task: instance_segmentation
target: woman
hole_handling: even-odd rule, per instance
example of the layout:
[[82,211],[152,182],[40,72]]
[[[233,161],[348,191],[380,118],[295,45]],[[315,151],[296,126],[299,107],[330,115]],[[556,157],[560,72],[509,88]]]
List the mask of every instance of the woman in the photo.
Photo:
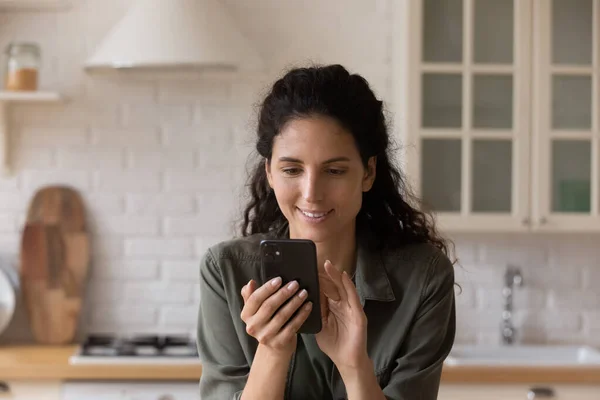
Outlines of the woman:
[[[198,330],[198,347],[203,369],[200,387],[202,400],[223,399],[436,399],[443,362],[453,344],[455,332],[454,275],[446,244],[423,213],[410,206],[405,182],[390,160],[389,138],[381,102],[377,100],[365,79],[337,65],[293,69],[275,83],[261,105],[256,148],[261,157],[250,178],[251,199],[245,210],[241,238],[217,244],[208,250],[201,263],[201,293]],[[300,238],[315,241],[320,272],[323,329],[316,335],[296,334],[312,307],[296,283],[284,286],[278,278],[259,287],[254,278],[260,276],[259,243],[264,238]]]

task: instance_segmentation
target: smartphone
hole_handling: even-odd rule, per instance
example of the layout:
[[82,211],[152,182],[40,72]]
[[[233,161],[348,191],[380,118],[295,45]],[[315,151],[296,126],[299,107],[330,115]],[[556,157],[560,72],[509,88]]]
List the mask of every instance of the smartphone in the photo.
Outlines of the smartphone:
[[276,277],[281,277],[284,285],[295,279],[299,284],[298,292],[304,288],[309,293],[305,302],[311,301],[313,306],[309,316],[298,332],[314,334],[320,332],[322,328],[318,271],[317,261],[316,246],[311,240],[297,239],[275,239],[271,240],[261,240],[260,245],[261,269],[261,278],[263,284]]

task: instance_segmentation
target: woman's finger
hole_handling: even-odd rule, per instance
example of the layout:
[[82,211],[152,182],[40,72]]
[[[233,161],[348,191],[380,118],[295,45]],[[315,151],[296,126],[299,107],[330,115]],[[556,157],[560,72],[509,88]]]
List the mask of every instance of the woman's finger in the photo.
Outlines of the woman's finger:
[[282,287],[275,293],[262,302],[261,306],[252,318],[261,323],[267,324],[286,302],[299,291],[299,285],[297,281],[292,281]]
[[[268,298],[274,293],[278,290],[282,283],[282,279],[279,277],[272,279],[260,287],[253,291],[248,293],[244,308],[243,307],[241,318],[245,320],[256,313],[264,301]],[[247,290],[252,288],[251,283],[249,283]]]
[[247,284],[242,287],[241,291],[241,295],[244,301],[244,304],[247,300],[248,296],[247,292],[251,281],[250,280]]
[[291,337],[295,335],[300,329],[309,316],[312,309],[312,302],[305,302],[300,310],[285,326],[280,332],[284,334],[287,337]]
[[340,296],[340,300],[347,303],[347,295],[345,291],[345,288],[342,282],[342,278],[341,274],[333,265],[328,259],[325,263],[325,269],[331,279],[335,285]]
[[346,292],[348,296],[348,302],[350,306],[354,309],[362,309],[361,301],[356,288],[350,278],[348,274],[344,271],[342,275],[342,281],[344,285]]
[[298,292],[283,305],[276,312],[268,321],[264,329],[264,334],[273,336],[280,332],[285,325],[291,320],[294,314],[303,304],[308,296],[307,291],[304,289]]
[[335,284],[331,279],[328,274],[324,269],[319,269],[319,287],[321,292],[325,294],[326,297],[337,301],[341,298],[337,288]]
[[[298,290],[299,286],[296,280],[281,288],[274,294],[268,297],[260,306],[258,310],[255,314],[249,316],[245,316],[246,329],[247,333],[256,338],[259,342],[268,341],[277,335],[281,328],[291,316],[296,308],[306,299],[307,295],[306,290],[294,295]],[[252,296],[247,304],[249,304],[253,301]]]
[[256,286],[257,286],[255,281],[251,279],[241,290],[241,294],[244,301],[244,303],[246,303],[250,295],[256,290]]

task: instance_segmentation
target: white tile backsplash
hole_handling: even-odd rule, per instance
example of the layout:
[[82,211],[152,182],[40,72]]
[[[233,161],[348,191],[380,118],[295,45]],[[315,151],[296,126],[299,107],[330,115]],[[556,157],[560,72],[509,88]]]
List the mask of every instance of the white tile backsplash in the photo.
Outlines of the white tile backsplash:
[[141,150],[140,151],[150,149],[160,149],[161,141],[160,131],[158,127],[151,127],[142,129],[106,128],[97,128],[91,127],[91,141],[94,146],[112,146],[121,148]]
[[17,223],[16,216],[13,212],[9,214],[0,214],[0,233],[15,234],[17,231]]
[[145,238],[142,237],[138,238],[133,237],[125,239],[125,255],[129,257],[136,256],[143,256],[148,258],[155,257],[163,257],[167,258],[171,257],[177,259],[188,257],[192,256],[192,239],[184,237],[178,238],[161,237]]
[[161,272],[163,279],[172,282],[197,282],[199,276],[198,263],[195,261],[188,260],[182,261],[175,261],[165,261],[161,263]]
[[61,148],[65,146],[80,145],[86,145],[88,142],[88,137],[85,129],[69,128],[28,127],[24,124],[19,124],[11,128],[13,143],[18,146],[17,149],[24,149],[33,148],[37,146],[43,146],[47,148]]
[[166,194],[161,194],[150,196],[143,194],[126,194],[126,212],[131,215],[156,215],[160,216],[167,215],[175,216],[192,214],[195,210],[195,201],[193,195],[179,194]]
[[[11,106],[11,153],[16,175],[0,179],[0,252],[17,259],[24,213],[33,193],[44,183],[71,184],[82,193],[87,206],[93,256],[83,326],[85,332],[163,332],[194,331],[199,298],[198,263],[208,246],[228,238],[232,231],[232,217],[239,215],[238,198],[248,155],[253,149],[256,106],[282,68],[309,63],[340,63],[365,76],[393,113],[391,81],[395,75],[391,63],[392,35],[391,0],[339,0],[307,3],[265,0],[256,8],[248,1],[224,0],[241,27],[262,54],[269,68],[263,73],[169,73],[85,74],[81,68],[85,59],[126,9],[123,1],[92,0],[75,3],[71,11],[58,13],[17,13],[0,27],[0,46],[13,38],[35,40],[43,45],[42,88],[59,90],[70,96],[64,104]],[[522,267],[525,286],[516,290],[514,298],[515,318],[520,338],[532,342],[600,344],[600,250],[598,236],[466,234],[454,236],[461,265],[456,267],[456,279],[464,288],[457,296],[457,342],[498,343],[501,316],[503,271],[509,262]],[[26,327],[13,325],[1,340],[19,340]]]
[[191,303],[194,283],[168,282],[137,282],[126,282],[125,301],[135,304],[155,304],[160,305],[164,304],[169,305],[175,304],[188,305]]
[[93,279],[112,279],[124,281],[157,280],[159,277],[159,262],[156,260],[141,260],[131,259],[109,258],[96,258],[91,273]]

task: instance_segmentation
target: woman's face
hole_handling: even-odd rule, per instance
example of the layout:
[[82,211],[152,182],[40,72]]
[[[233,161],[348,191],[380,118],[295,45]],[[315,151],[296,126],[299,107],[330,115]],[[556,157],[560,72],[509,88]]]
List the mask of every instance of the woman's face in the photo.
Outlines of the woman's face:
[[344,237],[344,233],[354,234],[355,220],[362,203],[362,193],[371,189],[375,176],[375,156],[369,160],[369,168],[365,170],[352,135],[346,131],[333,119],[322,117],[291,120],[274,139],[271,163],[266,163],[267,178],[275,193],[279,207],[289,223],[291,238],[310,239],[316,243]]

